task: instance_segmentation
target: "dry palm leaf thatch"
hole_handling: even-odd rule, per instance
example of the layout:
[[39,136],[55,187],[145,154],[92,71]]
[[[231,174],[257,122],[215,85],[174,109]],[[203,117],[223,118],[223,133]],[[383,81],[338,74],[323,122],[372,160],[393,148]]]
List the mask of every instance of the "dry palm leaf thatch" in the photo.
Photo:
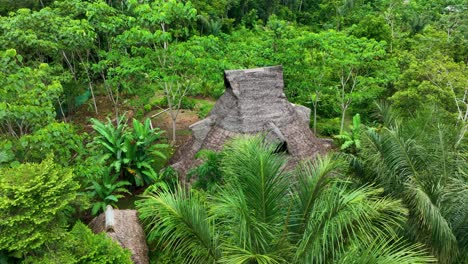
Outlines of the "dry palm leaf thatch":
[[[100,214],[89,223],[89,227],[93,230],[94,233],[106,232],[107,235],[120,244],[121,247],[129,249],[132,255],[132,261],[137,264],[149,264],[148,249],[146,242],[146,237],[143,229],[139,221],[136,210],[120,210],[108,208],[105,213]],[[113,219],[109,219],[110,216]]]
[[224,76],[226,91],[219,99],[212,110],[206,118],[190,126],[193,133],[192,137],[185,145],[181,147],[173,158],[171,164],[182,175],[199,163],[194,157],[197,152],[202,149],[208,149],[217,151],[221,150],[226,141],[238,135],[264,133],[268,140],[279,142],[282,147],[290,155],[292,164],[298,163],[297,161],[313,157],[318,153],[323,153],[332,147],[329,141],[317,138],[309,128],[310,116],[310,109],[303,106],[293,104],[288,101],[284,93],[284,87],[282,66],[269,67],[243,70],[226,70]]

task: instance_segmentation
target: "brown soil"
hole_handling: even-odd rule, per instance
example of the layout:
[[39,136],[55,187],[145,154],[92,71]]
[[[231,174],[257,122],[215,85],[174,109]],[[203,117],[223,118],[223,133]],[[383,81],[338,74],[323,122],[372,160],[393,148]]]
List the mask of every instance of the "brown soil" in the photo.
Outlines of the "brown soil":
[[[88,100],[85,104],[81,105],[73,114],[67,117],[67,121],[73,123],[84,132],[88,133],[92,132],[92,126],[91,128],[90,118],[94,118],[104,122],[108,116],[111,120],[115,120],[115,116],[114,107],[111,101],[106,96],[98,95],[96,98],[96,104],[98,109],[98,113],[96,114],[92,100],[93,99]],[[119,113],[125,113],[130,120],[133,116],[133,111],[130,107],[126,106],[120,106]]]
[[[83,132],[92,133],[93,131],[90,121],[90,118],[95,118],[102,121],[106,121],[107,116],[112,120],[115,120],[114,106],[110,100],[105,96],[100,96],[95,96],[98,109],[98,114],[95,113],[93,104],[91,99],[80,107],[71,115],[67,117],[67,122],[72,122]],[[183,144],[190,138],[191,132],[188,127],[195,122],[199,121],[199,117],[195,111],[181,109],[178,115],[176,125],[177,130],[176,133],[176,142],[174,146],[176,149]],[[172,141],[172,122],[169,111],[152,118],[152,116],[162,111],[162,109],[156,109],[145,114],[143,120],[146,118],[150,118],[152,122],[153,127],[159,127],[160,129],[165,131],[164,136],[168,141]],[[120,113],[125,113],[128,119],[131,120],[134,116],[135,111],[131,106],[122,105],[119,110]]]
[[[176,143],[174,147],[178,148],[178,147],[182,145],[190,138],[191,132],[189,126],[198,121],[199,121],[199,117],[195,111],[188,110],[184,110],[184,109],[179,112],[176,123]],[[168,141],[172,140],[172,121],[169,111],[166,112],[158,115],[158,116],[151,118],[154,127],[158,127],[162,130],[166,131],[164,135],[168,140]],[[145,115],[145,117],[151,117],[156,114],[161,112],[161,110],[156,110],[150,112]]]

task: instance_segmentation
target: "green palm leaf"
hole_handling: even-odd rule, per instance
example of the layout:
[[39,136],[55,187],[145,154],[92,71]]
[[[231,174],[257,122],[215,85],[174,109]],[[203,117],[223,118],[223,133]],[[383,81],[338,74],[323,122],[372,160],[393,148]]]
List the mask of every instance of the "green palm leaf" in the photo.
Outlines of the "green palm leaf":
[[359,163],[364,165],[380,186],[384,187],[386,191],[394,197],[402,200],[409,210],[409,219],[406,229],[406,234],[409,239],[425,244],[441,263],[456,263],[458,259],[462,258],[467,249],[468,236],[467,229],[461,226],[467,226],[468,207],[466,202],[461,201],[468,199],[468,191],[466,180],[462,175],[466,168],[466,158],[456,147],[453,126],[434,123],[434,115],[420,116],[410,120],[404,125],[389,109],[384,109],[392,116],[387,119],[389,127],[384,128],[379,132],[373,129],[366,132],[363,142],[362,159]]
[[217,245],[217,241],[213,232],[213,222],[210,220],[208,212],[205,206],[198,196],[187,192],[180,187],[174,191],[170,191],[165,189],[158,193],[151,193],[144,195],[142,200],[136,202],[140,217],[147,227],[148,237],[149,241],[154,241],[161,247],[168,251],[178,255],[184,259],[184,263],[215,263],[219,256]]
[[[351,181],[343,179],[340,173],[343,163],[335,157],[330,156],[320,157],[314,162],[305,163],[294,174],[285,172],[286,157],[275,153],[276,145],[265,142],[263,137],[238,138],[228,144],[221,157],[221,169],[225,179],[225,185],[216,188],[217,192],[200,195],[189,192],[178,186],[174,192],[164,187],[154,188],[137,205],[140,215],[148,230],[148,240],[156,242],[167,254],[177,254],[183,263],[331,263],[342,261],[348,252],[355,262],[360,260],[359,251],[363,255],[380,258],[382,263],[392,263],[391,260],[415,260],[415,262],[430,260],[420,248],[411,246],[407,248],[400,247],[396,237],[406,219],[407,211],[400,201],[383,196],[383,190],[370,186],[356,188]],[[374,241],[379,244],[374,249],[370,246]],[[381,243],[386,239],[392,242]]]
[[315,207],[311,213],[310,218],[303,236],[298,245],[297,260],[303,260],[303,262],[312,262],[323,263],[343,252],[350,241],[364,238],[369,239],[376,236],[391,235],[395,235],[395,230],[404,222],[406,214],[404,209],[401,203],[397,201],[380,197],[382,191],[368,186],[353,190],[348,190],[346,184],[336,181],[317,199]]
[[428,256],[423,246],[418,244],[412,245],[400,240],[394,241],[384,237],[378,237],[370,241],[355,241],[336,263],[339,264],[396,264],[394,263],[403,264],[423,264],[436,262],[435,258]]
[[272,264],[287,263],[286,259],[283,259],[277,255],[259,254],[251,252],[242,248],[237,247],[233,246],[226,246],[222,249],[224,249],[225,254],[219,261],[219,263],[230,264],[248,264],[252,263],[263,264]]
[[236,245],[256,254],[267,254],[272,244],[282,231],[284,204],[290,181],[290,175],[284,171],[286,160],[284,156],[274,153],[276,148],[275,144],[268,144],[261,136],[245,138],[232,141],[225,149],[222,164],[222,168],[227,184],[220,192],[215,201],[214,212],[222,217],[226,224],[243,223],[238,231],[230,230],[235,237]]

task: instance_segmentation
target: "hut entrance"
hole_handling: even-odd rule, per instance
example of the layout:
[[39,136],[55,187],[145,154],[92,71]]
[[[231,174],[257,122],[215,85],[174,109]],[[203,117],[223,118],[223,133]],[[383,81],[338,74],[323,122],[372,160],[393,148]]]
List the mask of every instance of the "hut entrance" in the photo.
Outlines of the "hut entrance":
[[287,142],[286,141],[282,141],[284,142],[279,143],[276,148],[274,152],[275,153],[280,153],[289,154],[287,146]]

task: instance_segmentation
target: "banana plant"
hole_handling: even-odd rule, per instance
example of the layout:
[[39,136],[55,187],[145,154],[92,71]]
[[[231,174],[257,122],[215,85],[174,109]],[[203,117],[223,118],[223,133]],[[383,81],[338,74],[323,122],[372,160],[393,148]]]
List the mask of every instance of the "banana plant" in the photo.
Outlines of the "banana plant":
[[93,129],[99,134],[94,138],[94,144],[102,147],[104,154],[104,160],[110,160],[110,167],[115,169],[114,170],[120,174],[123,163],[124,155],[123,150],[124,142],[128,135],[126,121],[123,117],[118,118],[115,126],[109,118],[107,118],[107,123],[103,123],[98,120],[92,118],[91,121]]
[[157,143],[160,139],[163,132],[156,128],[152,128],[149,118],[142,123],[133,118],[133,129],[128,128],[125,118],[119,118],[115,126],[109,119],[106,124],[92,118],[93,127],[98,134],[94,141],[95,144],[101,146],[104,153],[104,158],[112,169],[123,179],[128,180],[132,185],[141,186],[155,182],[158,178],[158,174],[153,167],[158,157],[165,161],[166,157],[161,150],[168,148],[168,144],[161,144]]
[[96,215],[100,212],[104,212],[107,205],[110,205],[116,208],[116,204],[120,198],[123,198],[125,193],[130,195],[130,193],[125,186],[132,185],[127,181],[118,181],[118,174],[113,174],[109,168],[102,169],[102,175],[96,175],[91,181],[91,185],[87,189],[91,191],[89,193],[94,201],[92,207],[92,214]]
[[127,172],[131,175],[134,175],[129,180],[137,186],[141,186],[155,182],[158,178],[158,173],[154,172],[153,165],[156,161],[156,157],[159,157],[165,161],[166,157],[160,150],[169,147],[165,144],[154,144],[160,139],[163,132],[158,129],[160,128],[151,128],[150,120],[147,119],[142,123],[135,119],[133,119],[133,131],[125,138],[124,147],[125,158],[123,159]]
[[334,138],[338,139],[340,141],[341,145],[340,149],[344,151],[348,152],[352,154],[357,154],[358,152],[361,148],[361,121],[360,116],[361,115],[357,114],[353,117],[353,124],[349,126],[349,133],[348,131],[344,131],[343,133],[339,135],[335,135]]

